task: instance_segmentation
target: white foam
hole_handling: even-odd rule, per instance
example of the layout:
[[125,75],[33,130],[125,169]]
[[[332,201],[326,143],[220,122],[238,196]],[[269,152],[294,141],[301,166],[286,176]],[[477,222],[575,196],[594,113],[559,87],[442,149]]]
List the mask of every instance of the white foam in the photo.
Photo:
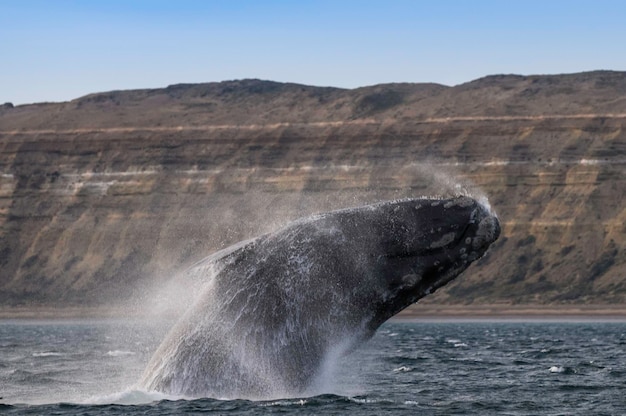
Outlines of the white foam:
[[308,401],[304,399],[299,399],[297,400],[279,400],[266,403],[263,403],[259,404],[263,407],[288,406],[286,407],[288,407],[296,405],[303,406],[308,403]]
[[135,355],[136,353],[132,351],[118,350],[111,350],[113,351],[109,351],[105,354],[108,356],[117,357],[124,356]]
[[376,399],[370,398],[364,397],[366,398],[354,397],[350,397],[349,400],[355,403],[362,404],[368,404],[389,403],[393,403],[393,401],[385,399]]
[[60,356],[64,356],[68,354],[56,352],[36,352],[31,355],[34,357],[43,357]]

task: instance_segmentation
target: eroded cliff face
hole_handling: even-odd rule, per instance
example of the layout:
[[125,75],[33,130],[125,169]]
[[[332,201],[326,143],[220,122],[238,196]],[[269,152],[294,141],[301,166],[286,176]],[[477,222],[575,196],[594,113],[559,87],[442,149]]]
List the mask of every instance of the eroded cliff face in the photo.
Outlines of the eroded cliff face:
[[252,81],[176,86],[161,90],[115,92],[88,96],[68,103],[7,107],[0,110],[0,295],[1,304],[86,305],[109,304],[141,296],[215,250],[270,230],[290,220],[320,211],[404,196],[451,194],[466,188],[475,194],[484,192],[502,220],[503,235],[484,259],[429,301],[452,303],[618,303],[626,301],[625,227],[626,151],[626,73],[600,72],[551,77],[491,77],[456,87],[398,84],[346,90]]

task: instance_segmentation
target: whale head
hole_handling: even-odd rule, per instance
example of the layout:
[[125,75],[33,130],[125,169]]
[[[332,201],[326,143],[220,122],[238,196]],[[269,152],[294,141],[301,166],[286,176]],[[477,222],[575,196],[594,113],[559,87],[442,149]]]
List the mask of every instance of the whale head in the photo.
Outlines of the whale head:
[[465,270],[471,263],[484,255],[491,244],[497,240],[501,231],[498,219],[491,209],[475,199],[463,196],[449,199],[417,199],[393,202],[381,208],[385,210],[384,219],[378,226],[379,240],[374,243],[373,251],[379,253],[376,260],[376,268],[385,285],[384,295],[379,297],[376,307],[377,313],[371,324],[374,329],[395,314],[453,280]]

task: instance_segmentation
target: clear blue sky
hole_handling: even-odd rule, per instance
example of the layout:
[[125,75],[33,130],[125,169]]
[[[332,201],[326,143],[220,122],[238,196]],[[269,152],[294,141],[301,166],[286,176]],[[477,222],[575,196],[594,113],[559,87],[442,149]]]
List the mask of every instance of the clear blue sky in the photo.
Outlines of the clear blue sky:
[[530,0],[515,1],[445,0],[331,0],[327,1],[289,0],[214,0],[0,0],[0,102],[22,103],[69,100],[93,92],[123,89],[164,87],[170,84],[205,82],[250,78],[349,88],[387,82],[432,82],[454,85],[491,74],[506,73],[529,74],[567,73],[600,69],[626,70],[626,1]]

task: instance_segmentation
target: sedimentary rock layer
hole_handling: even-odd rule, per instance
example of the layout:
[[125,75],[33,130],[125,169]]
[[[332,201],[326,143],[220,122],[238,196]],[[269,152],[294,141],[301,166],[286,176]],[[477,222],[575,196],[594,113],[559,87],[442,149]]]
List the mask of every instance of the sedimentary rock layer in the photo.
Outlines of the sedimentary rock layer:
[[160,90],[129,91],[95,94],[66,103],[3,107],[0,111],[0,300],[4,304],[98,304],[136,297],[215,250],[272,229],[288,220],[321,211],[385,199],[458,192],[465,188],[484,192],[501,218],[503,235],[486,257],[431,301],[453,303],[613,303],[626,301],[625,227],[626,151],[626,74],[602,72],[549,77],[491,77],[458,86],[396,84],[345,90],[253,81],[175,86]]

